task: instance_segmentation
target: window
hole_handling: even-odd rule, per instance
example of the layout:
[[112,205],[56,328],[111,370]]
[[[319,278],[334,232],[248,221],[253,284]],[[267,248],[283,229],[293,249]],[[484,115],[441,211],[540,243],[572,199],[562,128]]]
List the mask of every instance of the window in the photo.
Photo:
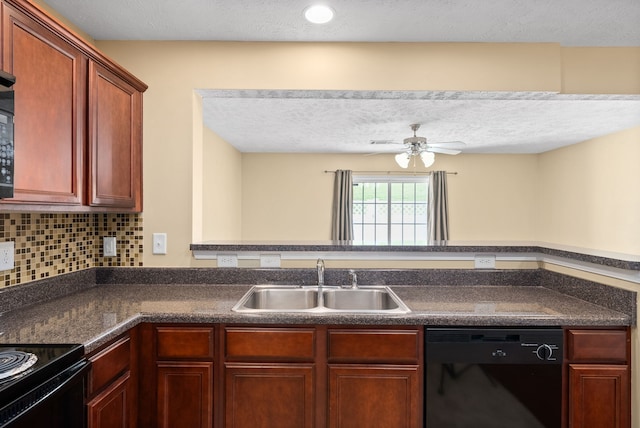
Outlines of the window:
[[427,216],[428,192],[428,177],[424,176],[399,177],[387,176],[353,176],[353,215],[354,245],[426,245],[428,240]]

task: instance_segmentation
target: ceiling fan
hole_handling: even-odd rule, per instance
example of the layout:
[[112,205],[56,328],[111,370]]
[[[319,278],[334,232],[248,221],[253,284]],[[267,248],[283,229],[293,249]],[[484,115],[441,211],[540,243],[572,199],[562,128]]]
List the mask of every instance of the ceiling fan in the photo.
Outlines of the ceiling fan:
[[[427,143],[427,139],[416,135],[417,130],[420,128],[421,124],[411,124],[410,127],[413,131],[413,136],[404,139],[402,143],[406,146],[404,151],[395,155],[396,163],[403,168],[407,168],[411,160],[419,156],[425,167],[431,166],[435,160],[435,153],[454,155],[459,154],[466,143],[457,141],[434,143]],[[392,141],[384,140],[373,140],[370,144],[401,144]]]

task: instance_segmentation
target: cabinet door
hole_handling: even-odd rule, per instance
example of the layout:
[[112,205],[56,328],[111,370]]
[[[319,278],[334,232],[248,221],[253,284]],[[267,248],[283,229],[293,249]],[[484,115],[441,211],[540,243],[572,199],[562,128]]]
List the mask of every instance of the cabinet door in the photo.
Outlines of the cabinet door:
[[422,426],[422,417],[420,397],[420,371],[418,366],[401,366],[329,365],[329,427],[352,428],[386,428],[390,427],[399,428],[418,428]]
[[142,94],[123,79],[99,64],[90,60],[89,67],[89,158],[90,194],[89,205],[107,207],[125,208],[135,211],[142,211],[142,136],[141,132],[142,110]]
[[123,428],[130,427],[129,422],[129,416],[131,412],[129,408],[130,397],[132,393],[132,383],[130,382],[129,373],[127,373],[114,382],[106,389],[87,403],[88,415],[88,428]]
[[628,366],[624,365],[570,364],[569,369],[569,428],[630,428],[630,374]]
[[213,403],[213,362],[184,362],[163,362],[157,363],[157,409],[158,415],[157,426],[163,428],[187,427],[192,428],[212,428],[213,413],[212,409]]
[[228,364],[225,368],[225,428],[310,428],[314,427],[315,407],[314,365],[292,364],[263,365],[253,364]]
[[16,76],[15,91],[15,123],[14,142],[15,166],[14,197],[3,202],[82,205],[83,185],[83,153],[85,129],[87,60],[80,51],[33,20],[3,4],[3,68]]

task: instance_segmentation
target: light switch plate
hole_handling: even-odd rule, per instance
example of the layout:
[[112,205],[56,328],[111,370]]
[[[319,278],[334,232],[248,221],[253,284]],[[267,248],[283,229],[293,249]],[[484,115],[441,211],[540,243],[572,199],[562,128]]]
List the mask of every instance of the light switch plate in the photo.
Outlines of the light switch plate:
[[167,233],[153,233],[153,244],[152,249],[153,247],[152,254],[167,254]]
[[106,236],[104,237],[103,238],[103,256],[106,257],[113,257],[117,256],[116,247],[116,237],[114,236]]
[[15,243],[12,241],[5,242],[0,242],[0,271],[9,270],[14,268],[14,261]]

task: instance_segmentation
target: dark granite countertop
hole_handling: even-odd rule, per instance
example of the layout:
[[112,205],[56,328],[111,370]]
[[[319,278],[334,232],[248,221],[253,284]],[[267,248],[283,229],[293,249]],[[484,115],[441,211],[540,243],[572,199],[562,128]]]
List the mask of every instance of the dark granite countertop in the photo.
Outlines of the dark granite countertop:
[[207,241],[198,243],[191,243],[190,249],[195,255],[200,253],[215,252],[332,252],[340,253],[357,252],[384,254],[403,253],[421,253],[425,255],[439,255],[444,253],[463,254],[491,253],[499,254],[510,253],[556,257],[620,269],[635,271],[640,270],[640,256],[627,255],[626,257],[599,254],[587,249],[568,249],[556,248],[547,244],[535,242],[506,242],[444,241],[428,245],[413,246],[393,245],[354,245],[349,241]]
[[391,325],[504,326],[611,326],[632,325],[634,321],[632,316],[585,301],[542,286],[481,285],[477,286],[422,286],[404,285],[391,287],[413,312],[406,314],[319,314],[297,313],[243,314],[230,310],[251,285],[189,284],[101,284],[96,286],[37,304],[5,312],[0,315],[0,343],[83,343],[88,353],[141,322],[203,323],[312,324]]

